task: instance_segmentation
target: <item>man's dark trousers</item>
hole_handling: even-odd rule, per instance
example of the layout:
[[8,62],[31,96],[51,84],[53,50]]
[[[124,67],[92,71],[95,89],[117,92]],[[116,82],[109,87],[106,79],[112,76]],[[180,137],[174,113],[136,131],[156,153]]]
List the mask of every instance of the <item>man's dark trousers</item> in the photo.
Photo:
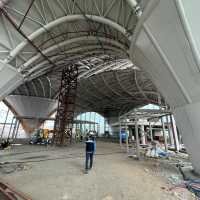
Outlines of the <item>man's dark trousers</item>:
[[[91,152],[86,152],[86,156],[85,169],[87,170],[92,168],[93,162],[93,154],[95,153]],[[91,164],[89,166],[88,168],[88,164]],[[90,163],[89,162],[90,160]]]

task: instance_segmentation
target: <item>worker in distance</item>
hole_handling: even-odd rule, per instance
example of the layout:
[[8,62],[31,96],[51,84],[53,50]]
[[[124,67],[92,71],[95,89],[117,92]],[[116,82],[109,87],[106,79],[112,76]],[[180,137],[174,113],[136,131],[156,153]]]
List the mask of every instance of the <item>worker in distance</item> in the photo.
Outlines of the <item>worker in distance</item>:
[[85,174],[88,174],[88,171],[92,169],[93,163],[93,158],[96,151],[96,147],[95,134],[92,132],[90,132],[86,138],[85,147],[86,145],[85,149],[86,151],[85,166]]

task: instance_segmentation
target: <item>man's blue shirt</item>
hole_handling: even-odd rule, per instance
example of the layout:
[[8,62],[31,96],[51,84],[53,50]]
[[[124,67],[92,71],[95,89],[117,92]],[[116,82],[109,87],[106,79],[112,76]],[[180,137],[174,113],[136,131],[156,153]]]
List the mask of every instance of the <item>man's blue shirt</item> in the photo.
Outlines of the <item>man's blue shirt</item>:
[[86,152],[89,153],[94,153],[96,150],[96,142],[93,140],[89,140],[91,139],[88,140],[84,143],[86,143]]

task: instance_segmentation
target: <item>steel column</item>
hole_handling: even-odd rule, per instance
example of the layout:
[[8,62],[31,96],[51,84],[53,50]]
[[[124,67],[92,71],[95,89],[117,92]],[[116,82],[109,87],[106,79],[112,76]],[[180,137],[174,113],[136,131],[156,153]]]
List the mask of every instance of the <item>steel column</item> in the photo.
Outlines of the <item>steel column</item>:
[[11,132],[13,124],[15,117],[13,116],[12,120],[9,131],[8,138],[7,139],[11,138],[10,137]]
[[136,148],[137,158],[140,159],[140,144],[139,139],[138,126],[138,121],[137,120],[139,119],[135,118],[135,129],[136,143]]
[[14,137],[17,126],[18,121],[16,117],[15,120],[14,127],[12,133],[12,137],[10,138],[14,139]]
[[[128,154],[129,152],[129,137],[128,130],[127,121],[125,121],[125,126],[126,140],[126,150]],[[127,120],[127,119],[126,118],[126,120]]]
[[144,128],[144,125],[141,125],[141,141],[143,145],[146,145],[146,136]]
[[180,147],[177,133],[176,124],[173,116],[171,115],[170,114],[170,119],[172,126],[173,138],[174,136],[175,150],[178,152],[180,149]]
[[168,151],[168,147],[166,135],[165,130],[165,125],[163,119],[163,117],[161,117],[162,128],[164,140],[165,149],[166,153]]
[[167,123],[168,127],[169,137],[170,141],[170,145],[174,146],[172,145],[174,145],[174,140],[171,126],[171,120],[169,120],[169,116],[166,116]]
[[119,135],[119,141],[121,148],[122,146],[122,142],[121,129],[122,129],[121,120],[119,116],[119,124],[120,128]]
[[1,135],[1,139],[2,139],[5,127],[7,120],[9,112],[10,111],[8,107],[8,109],[6,115],[6,116],[2,130]]
[[18,120],[18,122],[15,134],[14,139],[16,139],[18,134],[20,124],[20,120]]
[[149,128],[151,141],[153,141],[153,137],[152,126],[151,122],[149,122]]

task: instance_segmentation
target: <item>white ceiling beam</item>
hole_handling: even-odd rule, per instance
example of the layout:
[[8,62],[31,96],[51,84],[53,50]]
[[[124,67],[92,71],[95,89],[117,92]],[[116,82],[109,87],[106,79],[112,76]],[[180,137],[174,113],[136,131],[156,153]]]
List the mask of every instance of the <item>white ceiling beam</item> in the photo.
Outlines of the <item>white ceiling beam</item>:
[[[56,50],[61,47],[68,46],[72,43],[75,43],[85,41],[96,41],[97,39],[95,36],[81,36],[83,37],[68,39],[70,40],[63,41],[48,48],[42,51],[42,53],[46,55]],[[98,37],[99,40],[102,42],[108,43],[118,47],[121,49],[125,49],[123,50],[126,51],[125,46],[116,41],[111,39],[102,37]],[[25,70],[26,68],[37,60],[41,58],[42,56],[39,52],[38,54],[30,59],[25,63],[24,63],[22,67],[19,68],[20,71]]]
[[[32,41],[34,40],[42,34],[46,33],[47,29],[49,31],[53,28],[64,23],[81,20],[85,20],[85,17],[82,15],[69,15],[57,19],[40,28],[36,31],[27,37]],[[125,36],[127,36],[127,32],[124,27],[109,19],[103,17],[91,15],[86,15],[87,19],[89,19],[92,21],[100,23],[105,24],[113,28],[121,33]],[[17,56],[29,43],[27,40],[25,40],[19,44],[16,48],[11,51],[9,57],[7,58],[7,62],[9,62]]]

